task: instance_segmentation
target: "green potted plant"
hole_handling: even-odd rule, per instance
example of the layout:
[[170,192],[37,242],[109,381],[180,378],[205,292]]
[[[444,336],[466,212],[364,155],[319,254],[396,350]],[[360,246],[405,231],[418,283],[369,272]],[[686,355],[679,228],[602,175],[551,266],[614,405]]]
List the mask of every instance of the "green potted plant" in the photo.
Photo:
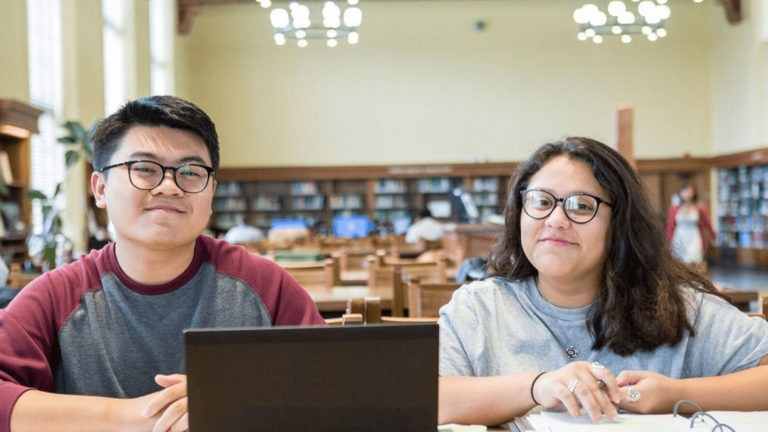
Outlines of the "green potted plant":
[[[72,246],[72,240],[63,234],[61,214],[63,210],[57,204],[57,198],[64,192],[64,186],[61,182],[56,185],[53,195],[49,196],[39,190],[29,189],[28,196],[34,200],[40,200],[42,205],[43,229],[41,233],[31,235],[28,239],[29,255],[36,257],[40,261],[36,263],[45,269],[56,268],[57,259],[67,248]],[[87,162],[92,161],[92,136],[98,122],[94,121],[88,130],[78,121],[66,121],[62,126],[66,133],[56,140],[67,147],[65,154],[65,164],[67,172],[83,158]]]

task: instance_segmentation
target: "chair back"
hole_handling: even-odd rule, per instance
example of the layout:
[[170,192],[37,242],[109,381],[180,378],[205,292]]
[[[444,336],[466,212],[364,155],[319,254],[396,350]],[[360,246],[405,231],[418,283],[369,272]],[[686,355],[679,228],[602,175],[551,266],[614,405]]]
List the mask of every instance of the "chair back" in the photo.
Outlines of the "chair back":
[[443,283],[447,282],[447,261],[444,255],[439,253],[435,261],[395,260],[386,258],[384,254],[380,253],[375,256],[368,256],[368,286],[372,288],[377,287],[392,287],[393,293],[392,316],[399,317],[404,316],[404,310],[407,305],[407,298],[402,284],[406,281],[416,278],[422,281]]
[[331,259],[326,259],[320,262],[281,263],[281,267],[287,271],[303,288],[323,288],[332,289],[334,286],[334,261]]
[[752,312],[753,306],[751,305],[756,304],[759,310],[755,312],[762,313],[762,299],[759,291],[729,291],[722,292],[729,302],[743,312]]
[[426,282],[422,283],[418,278],[413,278],[409,281],[404,286],[408,300],[408,317],[431,317],[435,318],[439,316],[439,309],[450,301],[453,294],[462,284],[457,282]]

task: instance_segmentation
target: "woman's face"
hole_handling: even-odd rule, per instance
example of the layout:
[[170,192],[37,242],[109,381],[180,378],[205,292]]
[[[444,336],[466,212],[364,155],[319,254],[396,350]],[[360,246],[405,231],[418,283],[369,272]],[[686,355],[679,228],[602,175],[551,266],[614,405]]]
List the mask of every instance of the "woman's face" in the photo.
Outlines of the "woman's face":
[[[608,247],[608,238],[612,209],[605,203],[599,204],[597,213],[592,220],[584,224],[577,224],[568,219],[563,210],[562,202],[558,202],[553,212],[543,219],[534,219],[523,211],[521,215],[521,235],[523,251],[530,262],[537,270],[540,278],[556,279],[577,282],[593,279],[596,283],[600,280]],[[597,197],[605,201],[609,201],[607,193],[599,184],[588,166],[582,161],[570,159],[565,156],[558,156],[549,160],[529,181],[528,190],[542,190],[550,193],[557,198],[563,198],[575,193],[586,193]]]
[[692,186],[689,186],[682,188],[679,193],[680,198],[684,202],[692,202],[693,200],[694,194],[694,190]]

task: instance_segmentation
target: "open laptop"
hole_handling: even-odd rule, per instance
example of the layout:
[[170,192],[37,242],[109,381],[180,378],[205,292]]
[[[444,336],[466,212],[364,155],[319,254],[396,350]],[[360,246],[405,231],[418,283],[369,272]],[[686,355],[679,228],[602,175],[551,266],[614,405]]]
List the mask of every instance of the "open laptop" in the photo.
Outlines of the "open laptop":
[[436,324],[399,324],[363,326],[272,327],[235,329],[192,329],[185,332],[190,429],[195,432],[246,431],[437,431],[438,328]]

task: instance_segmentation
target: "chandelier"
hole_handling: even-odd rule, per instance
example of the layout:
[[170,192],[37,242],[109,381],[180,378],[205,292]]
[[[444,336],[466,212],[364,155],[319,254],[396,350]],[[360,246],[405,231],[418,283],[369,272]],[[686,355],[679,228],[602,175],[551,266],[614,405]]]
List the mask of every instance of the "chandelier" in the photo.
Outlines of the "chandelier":
[[[574,11],[573,18],[580,28],[577,38],[582,41],[591,40],[595,43],[602,43],[605,36],[618,36],[623,43],[630,43],[633,39],[633,35],[645,37],[650,41],[655,41],[666,36],[665,23],[671,14],[671,10],[666,0],[612,0],[607,2],[602,2],[603,8],[593,3],[586,3]],[[698,4],[703,0],[693,0]]]
[[[359,40],[357,29],[362,20],[362,11],[357,6],[359,0],[348,0],[344,2],[328,0],[323,2],[321,8],[314,8],[315,15],[323,16],[321,21],[312,21],[313,9],[309,7],[307,1],[291,0],[286,7],[274,7],[270,12],[270,21],[274,29],[274,40],[277,45],[285,45],[288,39],[295,39],[298,46],[303,48],[307,46],[310,39],[324,40],[328,47],[334,47],[338,45],[339,39],[346,39],[349,44],[357,44]],[[256,0],[263,8],[271,8],[272,0]]]

